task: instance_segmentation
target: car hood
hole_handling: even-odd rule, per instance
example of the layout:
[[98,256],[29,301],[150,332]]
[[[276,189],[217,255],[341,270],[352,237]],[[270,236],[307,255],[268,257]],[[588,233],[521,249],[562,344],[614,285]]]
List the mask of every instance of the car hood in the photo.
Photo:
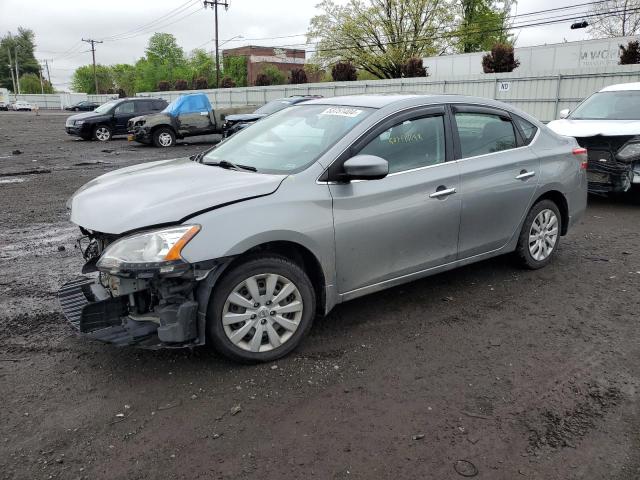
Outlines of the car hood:
[[640,121],[626,120],[581,120],[564,119],[552,121],[546,125],[556,133],[561,135],[575,137],[610,136],[627,136],[640,135]]
[[187,217],[205,210],[259,196],[269,195],[277,190],[285,175],[271,175],[225,169],[194,162],[187,158],[158,161],[120,169],[98,177],[80,188],[70,200],[72,222],[87,229],[112,234],[118,234],[155,225],[181,222]]
[[234,114],[225,116],[225,121],[232,122],[244,122],[255,121],[265,117],[268,114],[252,113],[247,114]]
[[67,121],[73,120],[73,121],[86,119],[91,118],[97,118],[102,116],[106,116],[104,114],[100,114],[93,111],[88,111],[90,112],[85,112],[77,114],[67,117]]

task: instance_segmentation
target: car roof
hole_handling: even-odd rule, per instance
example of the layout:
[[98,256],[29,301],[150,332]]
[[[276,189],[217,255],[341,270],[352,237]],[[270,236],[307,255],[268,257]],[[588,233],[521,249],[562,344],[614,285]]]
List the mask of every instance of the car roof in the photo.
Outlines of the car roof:
[[630,82],[632,83],[627,83],[611,85],[604,88],[598,92],[617,91],[635,91],[640,90],[640,82]]

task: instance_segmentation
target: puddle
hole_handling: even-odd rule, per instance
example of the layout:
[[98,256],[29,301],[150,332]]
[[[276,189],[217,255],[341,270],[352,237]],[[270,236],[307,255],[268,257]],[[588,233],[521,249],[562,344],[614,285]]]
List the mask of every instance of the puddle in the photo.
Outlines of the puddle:
[[22,178],[12,178],[8,179],[0,179],[0,184],[5,184],[20,183],[24,182],[24,179]]

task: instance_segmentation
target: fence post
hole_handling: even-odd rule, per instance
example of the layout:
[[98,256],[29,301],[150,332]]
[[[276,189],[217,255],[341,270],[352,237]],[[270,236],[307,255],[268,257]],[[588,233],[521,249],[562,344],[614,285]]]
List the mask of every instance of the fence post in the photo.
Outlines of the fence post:
[[447,89],[447,82],[445,79],[443,82],[443,92],[442,92],[443,94],[446,93]]
[[557,80],[556,91],[556,95],[554,109],[554,115],[553,120],[557,119],[558,117],[558,110],[560,98],[561,83],[562,79],[562,75],[558,73]]
[[497,76],[494,80],[493,98],[493,99],[497,99],[497,94],[498,84],[499,82]]

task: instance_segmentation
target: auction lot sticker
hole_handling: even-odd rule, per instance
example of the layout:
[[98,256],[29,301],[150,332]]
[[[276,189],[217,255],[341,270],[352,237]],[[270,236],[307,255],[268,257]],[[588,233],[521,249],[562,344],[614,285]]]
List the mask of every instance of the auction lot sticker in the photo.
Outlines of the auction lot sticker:
[[330,115],[350,117],[355,117],[361,113],[362,113],[362,110],[355,109],[346,107],[330,107],[320,113],[323,115]]

